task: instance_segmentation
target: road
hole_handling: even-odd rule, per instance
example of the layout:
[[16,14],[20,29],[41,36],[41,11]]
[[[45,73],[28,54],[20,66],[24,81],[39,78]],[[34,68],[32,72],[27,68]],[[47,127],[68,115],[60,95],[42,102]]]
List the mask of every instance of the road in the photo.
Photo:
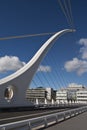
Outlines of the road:
[[64,109],[46,109],[38,110],[28,111],[14,112],[8,112],[0,113],[0,125],[13,122],[22,120],[29,119],[42,116],[45,115],[59,112],[64,111],[70,109],[68,108]]
[[55,125],[49,127],[43,130],[87,130],[87,112],[84,113],[77,116],[67,120]]

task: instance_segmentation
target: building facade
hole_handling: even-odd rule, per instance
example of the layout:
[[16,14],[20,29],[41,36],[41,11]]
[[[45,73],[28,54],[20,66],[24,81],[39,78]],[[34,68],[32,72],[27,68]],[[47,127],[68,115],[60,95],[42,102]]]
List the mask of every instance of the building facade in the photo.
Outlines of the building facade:
[[71,84],[66,88],[61,89],[57,90],[56,95],[56,102],[59,103],[67,103],[71,102],[76,103],[87,103],[87,88],[85,86],[72,83],[73,84]]
[[83,88],[82,90],[77,91],[77,102],[80,103],[87,103],[87,89]]
[[58,104],[67,103],[67,90],[65,89],[61,89],[57,91],[56,94],[56,101]]
[[46,96],[47,100],[49,103],[53,101],[55,102],[56,100],[56,90],[55,90],[52,88],[48,87],[47,89],[46,87],[46,94],[47,92]]
[[37,87],[39,88],[31,89],[27,89],[26,95],[26,99],[31,102],[35,104],[40,104],[38,103],[42,104],[40,103],[45,103],[46,96],[46,92],[45,88],[41,87]]
[[31,102],[35,104],[45,104],[54,103],[56,100],[56,91],[55,91],[51,88],[50,87],[46,88],[40,87],[38,87],[34,89],[27,89],[26,94],[26,99]]

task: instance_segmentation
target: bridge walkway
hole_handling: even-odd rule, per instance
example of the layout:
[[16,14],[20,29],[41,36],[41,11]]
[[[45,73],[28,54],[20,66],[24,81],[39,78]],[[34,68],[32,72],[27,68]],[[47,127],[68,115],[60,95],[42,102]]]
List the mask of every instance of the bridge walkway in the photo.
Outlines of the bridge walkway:
[[65,121],[59,123],[55,125],[49,127],[43,130],[87,130],[87,112],[84,113],[79,115]]

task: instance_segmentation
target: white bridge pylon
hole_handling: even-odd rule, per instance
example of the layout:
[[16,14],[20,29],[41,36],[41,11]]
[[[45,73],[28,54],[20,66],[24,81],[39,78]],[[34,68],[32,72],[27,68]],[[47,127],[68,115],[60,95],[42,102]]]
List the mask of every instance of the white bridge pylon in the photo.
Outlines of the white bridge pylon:
[[56,40],[62,35],[68,32],[72,32],[75,30],[70,29],[67,29],[60,31],[55,34],[48,39],[37,52],[29,62],[23,67],[19,70],[9,76],[6,77],[0,80],[0,108],[11,107],[16,107],[27,106],[31,106],[32,104],[28,102],[27,103],[26,96],[26,91],[30,84],[34,75],[38,68],[38,67],[50,48],[51,48],[55,41]]

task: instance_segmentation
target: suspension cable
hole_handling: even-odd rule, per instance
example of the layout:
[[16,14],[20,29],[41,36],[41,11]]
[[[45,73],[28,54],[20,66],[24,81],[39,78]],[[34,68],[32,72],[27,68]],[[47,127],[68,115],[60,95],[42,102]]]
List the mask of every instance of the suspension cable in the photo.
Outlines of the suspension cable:
[[44,85],[43,80],[41,80],[40,74],[39,76],[37,72],[36,74],[36,78],[37,77],[41,84],[42,85]]
[[64,3],[62,0],[58,0],[60,6],[62,10],[62,11],[66,18],[68,23],[73,30],[74,25],[73,20],[72,13],[70,0],[67,0],[67,2],[64,0]]
[[[43,72],[41,73],[43,77],[47,83],[50,88],[50,83],[48,79],[46,77]],[[47,67],[46,69],[46,74],[47,72]],[[41,72],[41,69],[40,70]]]
[[16,36],[11,36],[0,38],[0,40],[4,40],[17,39],[29,37],[32,37],[41,36],[54,34],[57,32],[47,32],[49,33],[45,33],[33,34],[29,34]]
[[[53,71],[53,75],[52,75],[54,78],[57,79],[56,81],[58,81],[57,85],[56,85],[56,89],[57,89],[57,85],[59,84],[59,86],[61,86],[60,80],[58,79],[57,71],[55,69],[53,69],[54,71]],[[48,58],[50,60],[51,64],[56,65],[56,63],[52,55],[54,54],[52,53],[51,55],[50,54]],[[58,80],[59,80],[59,81]]]
[[72,28],[74,28],[74,22],[72,12],[71,8],[71,4],[70,0],[68,0],[69,7],[71,19],[72,19]]
[[54,54],[52,52],[52,56],[56,66],[56,70],[55,70],[57,77],[60,82],[60,85],[63,87],[65,83],[62,75],[60,69],[58,70],[59,67],[58,64],[61,64],[59,63],[57,64],[56,61]]
[[32,82],[36,88],[38,86],[33,77]]
[[65,16],[68,23],[69,25],[70,23],[68,17],[65,10],[61,1],[59,0],[58,1],[60,6]]
[[64,5],[66,12],[67,15],[69,20],[70,25],[72,28],[72,20],[70,12],[67,4],[66,0],[64,0]]
[[[50,80],[55,88],[56,90],[56,85],[54,80],[53,79],[52,75],[50,73],[49,76]],[[45,58],[45,63],[48,64],[47,58],[46,60]],[[48,74],[48,71],[47,72]]]

